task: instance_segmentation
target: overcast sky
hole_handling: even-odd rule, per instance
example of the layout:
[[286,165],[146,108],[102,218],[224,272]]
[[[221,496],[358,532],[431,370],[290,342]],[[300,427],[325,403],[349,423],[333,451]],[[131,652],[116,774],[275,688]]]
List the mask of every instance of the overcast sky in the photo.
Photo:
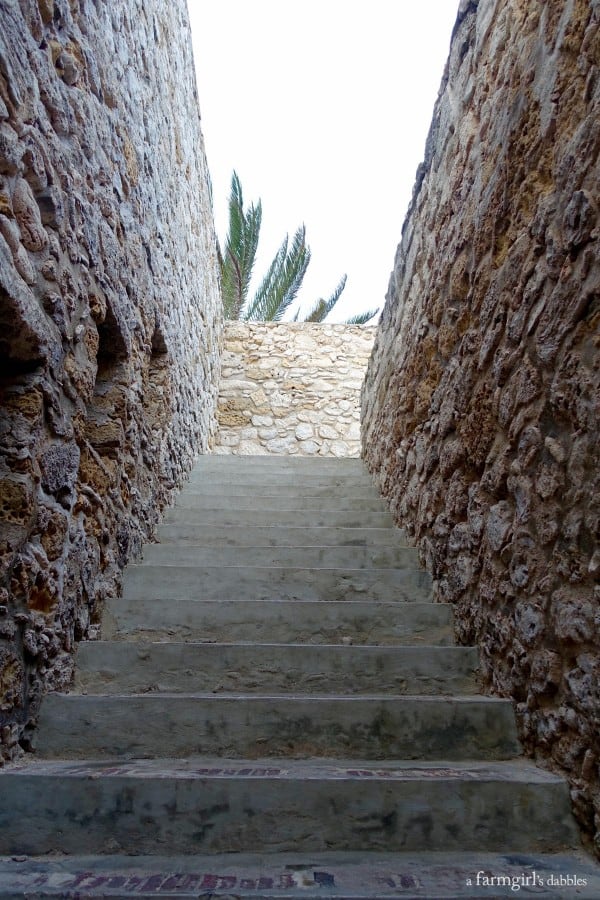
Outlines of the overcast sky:
[[305,222],[312,258],[300,297],[305,310],[320,296],[329,296],[345,271],[349,283],[330,320],[339,320],[366,309],[382,306],[417,168],[423,157],[425,141],[448,50],[459,0],[188,0],[194,47],[203,130],[213,187],[216,228],[221,239],[227,228],[227,202],[233,168],[239,173],[246,203],[261,198],[264,212],[256,275],[263,273],[284,235]]

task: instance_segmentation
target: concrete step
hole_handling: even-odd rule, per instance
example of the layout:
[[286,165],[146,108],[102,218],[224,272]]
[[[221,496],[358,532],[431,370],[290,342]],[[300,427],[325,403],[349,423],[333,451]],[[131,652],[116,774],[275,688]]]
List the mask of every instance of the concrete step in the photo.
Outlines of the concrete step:
[[224,600],[234,597],[243,600],[275,599],[280,600],[380,600],[411,601],[428,599],[431,587],[431,576],[425,571],[409,569],[310,568],[292,567],[233,566],[228,568],[216,566],[168,566],[145,564],[128,567],[124,572],[123,589],[124,596],[142,598]]
[[388,647],[282,644],[241,644],[153,643],[96,641],[81,644],[77,653],[75,690],[89,694],[143,693],[149,691],[178,692],[238,692],[255,694],[268,692],[357,695],[365,693],[422,694],[472,694],[477,692],[478,652],[472,647]]
[[157,530],[158,540],[163,543],[193,544],[208,547],[243,546],[258,547],[284,547],[307,546],[318,547],[327,546],[354,547],[406,546],[406,539],[403,530],[396,528],[299,527],[287,526],[217,526],[183,523],[178,525],[160,525]]
[[268,547],[203,547],[195,545],[178,545],[158,543],[144,545],[141,563],[147,565],[190,567],[198,566],[229,567],[233,566],[286,567],[298,567],[315,569],[348,568],[386,568],[419,571],[418,552],[415,548],[386,546],[380,547],[330,547],[326,546]]
[[362,459],[346,457],[342,458],[323,457],[279,456],[271,454],[248,456],[224,455],[212,455],[208,454],[199,457],[194,466],[192,476],[196,475],[205,471],[226,471],[230,472],[241,471],[252,473],[259,473],[271,471],[291,471],[296,474],[300,472],[315,474],[320,473],[325,473],[334,477],[350,473],[363,474],[368,471]]
[[503,852],[530,853],[578,848],[578,836],[571,817],[568,790],[564,780],[524,762],[478,764],[474,762],[386,763],[375,766],[366,761],[340,760],[335,765],[324,761],[252,760],[195,760],[42,762],[13,767],[0,774],[0,851],[3,855],[57,853],[191,854],[229,852],[418,851]]
[[344,642],[377,645],[435,644],[448,645],[453,643],[453,613],[451,605],[416,602],[407,604],[361,601],[245,601],[237,600],[207,601],[183,599],[165,603],[159,599],[123,597],[106,600],[101,631],[105,639],[159,641],[163,640],[219,642],[236,641],[318,644],[338,644]]
[[192,694],[152,693],[133,695],[83,695],[50,693],[42,706],[37,741],[39,755],[50,758],[158,757],[183,757],[197,755],[252,758],[262,756],[395,758],[400,759],[506,759],[520,754],[511,703],[497,698],[372,695],[357,696],[309,695]]
[[313,511],[348,511],[355,510],[383,514],[387,509],[383,499],[375,495],[363,496],[355,496],[343,493],[332,494],[328,497],[315,496],[308,494],[267,493],[263,496],[259,494],[253,495],[243,494],[237,495],[232,492],[217,494],[210,494],[205,492],[184,490],[176,499],[175,509],[207,508],[227,510],[243,510],[268,509],[272,511],[284,510]]
[[536,895],[546,900],[564,900],[575,895],[580,900],[597,900],[600,895],[600,867],[580,851],[557,853],[523,853],[516,848],[514,853],[426,851],[398,852],[355,851],[222,854],[164,855],[140,856],[119,855],[23,858],[19,856],[0,858],[0,899],[22,897],[106,897],[171,898],[226,897],[281,900],[324,900],[368,900],[375,897],[384,900],[485,900]]
[[166,511],[164,521],[168,524],[197,524],[225,526],[321,527],[394,528],[394,520],[388,512],[363,511],[360,507],[346,510],[327,509],[303,510],[273,510],[258,503],[254,509],[226,509],[211,507],[199,507],[193,503],[189,504],[183,499],[182,502]]
[[188,494],[201,493],[220,497],[225,494],[247,495],[252,497],[271,496],[301,497],[308,496],[327,498],[352,495],[357,498],[379,498],[380,496],[369,476],[334,477],[320,476],[295,476],[274,474],[268,475],[261,474],[259,480],[249,475],[244,479],[215,474],[205,475],[200,479],[189,480],[184,486],[183,493]]

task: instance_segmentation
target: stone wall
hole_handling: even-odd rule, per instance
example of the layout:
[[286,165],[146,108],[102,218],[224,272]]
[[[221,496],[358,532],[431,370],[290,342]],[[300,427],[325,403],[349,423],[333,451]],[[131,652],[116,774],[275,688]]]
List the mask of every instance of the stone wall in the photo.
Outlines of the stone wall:
[[221,454],[279,454],[341,456],[360,456],[360,390],[374,338],[374,327],[308,323],[253,323],[231,322],[226,325],[218,414],[219,430],[214,452]]
[[207,448],[213,428],[221,326],[214,234],[193,72],[185,1],[1,0],[0,51],[0,735],[5,758],[25,747],[42,690],[65,684],[70,676],[74,641],[94,633],[103,598],[116,592],[121,569],[149,534],[160,511],[198,453]]
[[459,638],[480,645],[483,680],[490,691],[514,698],[525,749],[568,775],[577,817],[600,850],[600,692],[599,535],[600,513],[600,297],[599,228],[600,72],[599,4],[590,0],[482,0],[461,3],[447,67],[393,272],[362,400],[365,455],[400,523],[411,533],[436,581],[438,599],[456,604]]

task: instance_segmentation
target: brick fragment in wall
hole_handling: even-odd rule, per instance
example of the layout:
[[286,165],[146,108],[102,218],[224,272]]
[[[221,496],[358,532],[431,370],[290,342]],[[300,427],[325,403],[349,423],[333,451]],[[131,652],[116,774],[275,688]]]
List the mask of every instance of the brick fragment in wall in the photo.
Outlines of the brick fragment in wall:
[[75,4],[18,0],[2,7],[0,102],[0,595],[0,754],[10,759],[29,745],[30,726],[44,691],[69,682],[75,640],[96,636],[104,598],[118,593],[121,569],[149,537],[158,516],[199,453],[207,452],[214,437],[222,329],[214,232],[185,1],[131,0],[116,4]]
[[374,327],[318,323],[261,323],[227,322],[225,328],[222,376],[220,386],[218,416],[220,427],[214,451],[223,454],[284,454],[304,456],[360,456],[360,389],[373,343]]
[[362,394],[363,452],[398,520],[419,545],[436,582],[438,598],[455,603],[458,637],[482,647],[482,675],[490,691],[515,698],[523,742],[528,752],[568,775],[582,831],[600,853],[600,756],[598,675],[600,534],[600,305],[600,174],[596,163],[600,136],[600,25],[594,4],[587,2],[534,4],[511,0],[484,0],[465,5],[458,19],[422,165],[419,170]]

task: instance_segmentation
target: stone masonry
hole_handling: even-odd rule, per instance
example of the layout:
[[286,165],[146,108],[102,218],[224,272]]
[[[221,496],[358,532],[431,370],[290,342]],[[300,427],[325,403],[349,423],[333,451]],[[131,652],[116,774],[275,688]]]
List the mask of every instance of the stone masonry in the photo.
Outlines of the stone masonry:
[[220,454],[277,454],[333,456],[360,456],[360,390],[374,339],[374,327],[319,323],[255,323],[231,322],[226,324],[218,411],[219,429],[214,452]]
[[26,743],[42,691],[65,684],[71,676],[73,642],[95,633],[103,598],[115,596],[122,567],[139,549],[196,455],[207,448],[213,429],[221,326],[214,232],[194,79],[185,0],[125,0],[115,3],[80,0],[0,0],[0,68],[0,732],[3,756],[15,756]]
[[528,752],[568,775],[577,818],[600,851],[600,662],[599,658],[600,384],[599,152],[600,148],[600,6],[592,0],[481,0],[461,3],[448,63],[390,285],[363,396],[363,451],[397,518],[418,545],[436,584],[438,600],[454,602],[461,642],[480,644],[483,681],[493,693],[515,699],[521,734]]

